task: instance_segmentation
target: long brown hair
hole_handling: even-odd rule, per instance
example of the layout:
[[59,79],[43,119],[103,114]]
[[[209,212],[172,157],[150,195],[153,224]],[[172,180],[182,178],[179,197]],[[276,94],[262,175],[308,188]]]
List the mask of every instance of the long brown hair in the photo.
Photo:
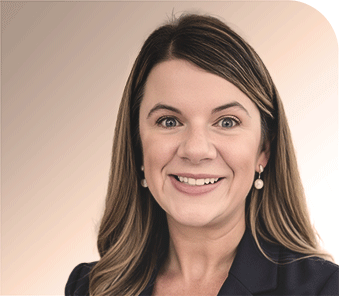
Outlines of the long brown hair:
[[163,262],[168,250],[169,236],[165,213],[155,201],[149,191],[140,185],[141,176],[142,152],[139,134],[139,109],[146,81],[150,72],[157,64],[170,59],[182,59],[188,61],[209,72],[217,75],[234,84],[255,103],[261,113],[262,150],[268,142],[270,146],[270,159],[262,176],[265,186],[260,190],[251,189],[247,197],[246,220],[259,247],[258,236],[278,243],[294,251],[310,256],[327,256],[319,250],[317,238],[310,221],[287,120],[278,92],[264,64],[254,50],[237,34],[221,21],[213,17],[196,15],[182,15],[181,17],[155,30],[145,42],[135,62],[125,87],[117,117],[112,154],[111,169],[105,208],[98,235],[98,248],[101,258],[92,271],[90,277],[90,295],[137,295],[143,290],[151,278],[155,268]]

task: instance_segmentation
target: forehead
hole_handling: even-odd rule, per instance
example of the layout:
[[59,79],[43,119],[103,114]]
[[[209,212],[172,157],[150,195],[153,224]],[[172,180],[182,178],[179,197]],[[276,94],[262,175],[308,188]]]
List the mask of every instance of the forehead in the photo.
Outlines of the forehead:
[[146,82],[144,96],[141,104],[141,108],[151,109],[154,104],[160,103],[171,104],[184,109],[187,108],[192,111],[198,108],[205,110],[214,108],[221,105],[234,101],[238,102],[252,112],[258,112],[256,105],[241,91],[234,85],[225,79],[221,77],[206,71],[187,61],[177,59],[163,62],[155,66],[150,73]]

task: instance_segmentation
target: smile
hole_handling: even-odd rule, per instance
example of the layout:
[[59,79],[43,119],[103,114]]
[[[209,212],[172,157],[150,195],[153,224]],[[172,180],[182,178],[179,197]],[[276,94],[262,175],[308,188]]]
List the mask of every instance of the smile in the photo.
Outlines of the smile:
[[185,177],[179,176],[174,176],[176,179],[182,183],[189,184],[187,185],[194,186],[202,186],[210,184],[213,184],[219,181],[220,178],[205,178],[197,179]]
[[225,178],[224,177],[209,175],[202,175],[196,174],[198,175],[188,174],[173,174],[169,177],[174,188],[178,191],[187,195],[194,196],[204,195],[217,189]]

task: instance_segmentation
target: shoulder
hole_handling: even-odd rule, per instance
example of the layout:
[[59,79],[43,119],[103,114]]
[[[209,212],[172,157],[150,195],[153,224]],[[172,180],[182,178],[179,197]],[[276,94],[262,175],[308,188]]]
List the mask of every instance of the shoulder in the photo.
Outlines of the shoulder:
[[[318,295],[339,295],[339,266],[333,263],[323,259],[315,257],[311,257],[309,258],[299,259],[286,264],[279,264],[278,290],[284,291],[284,293],[290,292],[291,293],[302,293],[303,295],[307,292]],[[298,254],[291,253],[292,256],[298,257]],[[290,291],[285,290],[290,289]]]
[[279,244],[268,243],[261,238],[259,240],[261,246],[268,257],[274,260],[277,268],[277,286],[276,294],[281,295],[339,295],[339,266],[332,262],[318,257],[305,255],[291,250]]
[[65,289],[65,295],[68,296],[81,296],[88,295],[89,285],[89,274],[91,270],[93,267],[97,262],[93,262],[91,263],[82,263],[76,266],[71,273],[68,279]]
[[335,295],[339,296],[339,266],[329,261],[316,257],[307,257],[286,248],[279,244],[266,241],[259,237],[258,238],[262,252],[258,247],[250,231],[247,231],[244,236],[238,247],[238,251],[231,268],[230,273],[249,291],[254,295]]

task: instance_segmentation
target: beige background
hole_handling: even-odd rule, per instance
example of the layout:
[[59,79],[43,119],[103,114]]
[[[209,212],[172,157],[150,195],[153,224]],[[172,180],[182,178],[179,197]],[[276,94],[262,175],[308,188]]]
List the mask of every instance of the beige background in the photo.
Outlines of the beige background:
[[283,100],[290,124],[313,222],[323,239],[325,248],[339,261],[339,239],[333,233],[338,231],[338,118],[338,47],[335,35],[327,20],[313,8],[303,3],[285,1],[255,2],[227,2],[3,2],[1,7],[2,25],[2,172],[1,263],[3,295],[62,295],[68,275],[77,263],[97,260],[96,233],[102,211],[108,177],[112,141],[117,109],[125,82],[141,44],[153,29],[164,22],[172,13],[179,14],[184,11],[207,13],[219,16],[250,43],[262,58],[271,73]]

